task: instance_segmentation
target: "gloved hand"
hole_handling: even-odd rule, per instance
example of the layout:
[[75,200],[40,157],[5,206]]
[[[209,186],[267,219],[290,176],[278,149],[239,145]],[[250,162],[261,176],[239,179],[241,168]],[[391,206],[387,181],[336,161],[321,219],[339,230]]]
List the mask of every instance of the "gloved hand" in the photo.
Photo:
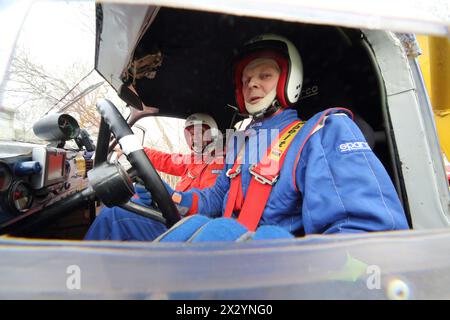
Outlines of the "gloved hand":
[[[148,190],[147,190],[143,184],[137,183],[135,185],[135,191],[139,198],[141,203],[145,205],[150,206],[152,202],[152,196]],[[171,197],[174,192],[174,191],[169,184],[167,184],[163,179],[162,181]]]
[[[177,194],[174,198],[173,195],[175,192],[169,184],[162,180],[169,194],[174,201],[181,215],[184,217],[191,207],[193,202],[193,198],[192,193],[189,192],[185,193],[181,193],[177,192]],[[141,203],[145,205],[150,206],[152,202],[152,196],[148,190],[142,184],[136,183],[135,188],[136,193],[138,196]]]
[[147,206],[151,206],[152,201],[152,197],[149,191],[148,192],[144,185],[137,183],[135,185],[135,191],[138,196],[141,203]]

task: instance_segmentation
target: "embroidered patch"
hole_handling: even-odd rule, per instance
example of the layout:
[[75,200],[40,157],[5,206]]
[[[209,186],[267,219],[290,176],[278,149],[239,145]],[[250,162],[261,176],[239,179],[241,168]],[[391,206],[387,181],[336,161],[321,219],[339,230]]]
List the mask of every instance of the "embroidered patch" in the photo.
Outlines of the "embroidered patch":
[[338,149],[340,153],[348,153],[360,151],[369,151],[371,150],[367,142],[363,142],[361,141],[359,142],[349,142],[340,144]]
[[172,196],[173,203],[174,201],[177,204],[181,203],[182,197],[180,193],[174,192]]

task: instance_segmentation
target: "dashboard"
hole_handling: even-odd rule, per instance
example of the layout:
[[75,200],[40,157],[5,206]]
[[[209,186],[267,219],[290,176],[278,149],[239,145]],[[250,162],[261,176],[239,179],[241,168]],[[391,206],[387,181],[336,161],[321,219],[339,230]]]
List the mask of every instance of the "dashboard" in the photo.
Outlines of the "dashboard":
[[0,229],[10,225],[30,215],[35,214],[50,205],[87,187],[88,183],[87,172],[92,166],[92,160],[89,153],[84,151],[70,150],[42,145],[16,142],[0,142]]

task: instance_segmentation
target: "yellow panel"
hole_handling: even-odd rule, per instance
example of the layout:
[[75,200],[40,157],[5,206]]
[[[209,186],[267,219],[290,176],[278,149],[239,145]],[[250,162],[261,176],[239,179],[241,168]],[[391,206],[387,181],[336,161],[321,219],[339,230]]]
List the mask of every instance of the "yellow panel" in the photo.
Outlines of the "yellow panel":
[[450,39],[439,37],[435,37],[417,36],[418,40],[423,52],[422,56],[419,57],[419,61],[434,112],[439,137],[441,146],[448,159],[450,159]]
[[77,171],[77,176],[80,177],[86,177],[86,163],[85,159],[81,156],[80,156],[75,159],[76,163]]
[[431,99],[431,85],[430,80],[431,82],[430,71],[430,64],[429,57],[430,59],[429,50],[429,37],[427,36],[417,36],[417,39],[419,43],[422,53],[419,57],[418,59],[424,79],[425,83],[426,83],[426,87]]

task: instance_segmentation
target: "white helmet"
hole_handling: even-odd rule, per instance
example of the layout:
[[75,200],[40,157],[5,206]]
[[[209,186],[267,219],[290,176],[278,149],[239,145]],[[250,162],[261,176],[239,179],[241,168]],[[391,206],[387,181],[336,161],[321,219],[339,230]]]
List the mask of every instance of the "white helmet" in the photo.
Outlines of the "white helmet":
[[197,154],[203,154],[215,147],[216,144],[219,138],[219,131],[218,126],[214,118],[207,114],[201,113],[196,113],[189,116],[186,120],[184,126],[184,130],[192,126],[205,125],[209,127],[210,141],[206,146],[196,146],[195,144],[191,144],[187,139],[187,141],[190,146],[192,151]]
[[[238,55],[235,57],[233,67],[233,76],[235,88],[236,101],[241,113],[248,114],[245,103],[242,91],[242,74],[245,67],[253,60],[259,58],[269,58],[275,60],[280,68],[280,75],[276,90],[276,99],[281,107],[285,108],[293,106],[298,100],[300,96],[303,78],[303,65],[298,50],[292,42],[284,37],[273,34],[265,34],[253,38],[242,47]],[[270,107],[275,100],[268,102],[266,109]]]

